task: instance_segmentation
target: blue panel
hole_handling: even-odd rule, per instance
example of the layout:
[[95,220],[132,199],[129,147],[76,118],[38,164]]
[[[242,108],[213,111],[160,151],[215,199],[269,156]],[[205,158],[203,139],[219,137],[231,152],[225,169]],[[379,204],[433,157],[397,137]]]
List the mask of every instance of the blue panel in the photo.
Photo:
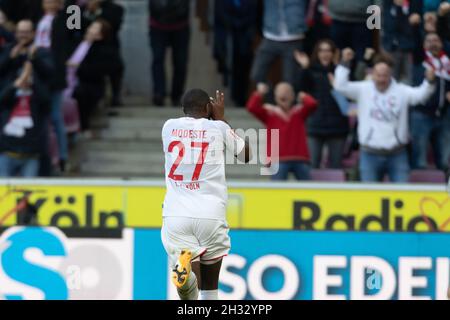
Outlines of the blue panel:
[[134,239],[134,285],[133,298],[139,300],[164,300],[167,296],[167,267],[167,256],[162,245],[159,230],[151,230],[140,229],[135,230]]

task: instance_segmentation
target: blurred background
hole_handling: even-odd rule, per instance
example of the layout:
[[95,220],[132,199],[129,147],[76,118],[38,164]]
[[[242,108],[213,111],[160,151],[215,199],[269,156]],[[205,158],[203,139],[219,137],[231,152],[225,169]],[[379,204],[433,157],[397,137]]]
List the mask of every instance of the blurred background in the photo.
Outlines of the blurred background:
[[448,299],[450,253],[450,200],[448,187],[450,156],[450,31],[450,1],[444,0],[115,0],[0,0],[0,247],[0,299],[171,299],[176,296],[169,284],[166,257],[160,242],[161,206],[164,195],[164,158],[160,131],[166,119],[183,116],[180,101],[186,89],[201,88],[213,96],[216,89],[226,92],[226,118],[235,129],[280,129],[279,152],[280,170],[274,176],[260,175],[270,158],[266,134],[249,139],[259,160],[251,165],[229,164],[226,168],[230,189],[227,217],[232,229],[233,253],[225,260],[221,280],[221,298],[238,299]]
[[[357,134],[357,101],[335,100],[333,87],[328,78],[339,62],[340,49],[351,48],[355,52],[351,64],[351,80],[362,80],[371,77],[373,63],[379,55],[389,55],[392,61],[392,75],[401,83],[418,86],[424,78],[424,63],[428,58],[424,45],[426,34],[435,33],[438,48],[433,49],[443,62],[441,80],[433,96],[410,109],[407,147],[408,155],[401,160],[413,171],[410,180],[444,182],[449,160],[448,64],[445,53],[448,48],[448,1],[364,1],[352,4],[341,1],[242,1],[89,1],[68,1],[65,5],[79,4],[81,11],[79,19],[81,29],[69,30],[66,24],[71,16],[62,6],[63,1],[15,1],[1,0],[1,40],[4,71],[1,82],[5,87],[19,77],[24,61],[9,61],[8,54],[17,43],[28,42],[24,47],[37,47],[51,52],[54,68],[53,79],[39,80],[47,90],[52,107],[48,115],[42,116],[38,130],[49,127],[48,132],[41,132],[34,149],[22,153],[40,154],[38,173],[32,169],[33,176],[75,176],[142,177],[161,178],[163,173],[163,155],[160,151],[160,129],[167,118],[181,116],[180,99],[186,88],[203,88],[212,95],[217,88],[226,92],[229,119],[235,128],[266,128],[245,108],[259,82],[270,86],[264,102],[274,104],[273,90],[279,82],[290,82],[295,92],[307,92],[319,101],[317,111],[304,121],[305,130],[294,126],[302,140],[307,140],[308,148],[296,151],[296,155],[314,171],[301,179],[330,179],[358,181],[359,141]],[[227,174],[234,179],[262,179],[256,167],[232,166]],[[35,32],[20,40],[17,29],[18,22],[26,19],[33,20]],[[371,15],[366,9],[375,3],[381,10],[374,20],[381,28],[366,26]],[[2,151],[15,152],[14,148],[2,145]],[[95,21],[99,27],[88,31]],[[339,110],[346,103],[348,111]],[[33,26],[24,23],[25,31]],[[87,49],[87,45],[95,44],[92,50]],[[76,63],[68,64],[71,57]]]

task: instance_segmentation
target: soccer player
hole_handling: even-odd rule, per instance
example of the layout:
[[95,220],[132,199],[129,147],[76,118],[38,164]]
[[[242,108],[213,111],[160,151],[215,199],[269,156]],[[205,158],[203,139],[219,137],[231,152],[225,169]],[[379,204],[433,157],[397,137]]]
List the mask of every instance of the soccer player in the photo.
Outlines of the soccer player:
[[197,300],[199,293],[202,300],[218,300],[219,275],[223,257],[227,255],[230,249],[229,229],[226,220],[227,189],[225,175],[225,160],[227,151],[245,163],[251,159],[249,144],[236,135],[224,118],[224,94],[217,90],[215,100],[198,88],[186,92],[182,99],[182,106],[185,117],[169,120],[163,125],[162,136],[165,158],[166,194],[163,206],[163,225],[161,233],[162,242],[169,257],[171,270],[171,279],[177,288],[181,300]]

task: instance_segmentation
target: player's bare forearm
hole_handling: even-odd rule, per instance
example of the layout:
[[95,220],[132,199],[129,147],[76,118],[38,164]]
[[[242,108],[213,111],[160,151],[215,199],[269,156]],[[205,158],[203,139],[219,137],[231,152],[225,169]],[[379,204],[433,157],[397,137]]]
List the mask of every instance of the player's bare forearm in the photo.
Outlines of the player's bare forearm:
[[250,162],[252,158],[252,154],[250,145],[248,140],[246,138],[245,144],[245,148],[244,146],[243,152],[242,152],[237,156],[239,160],[245,163],[249,163]]

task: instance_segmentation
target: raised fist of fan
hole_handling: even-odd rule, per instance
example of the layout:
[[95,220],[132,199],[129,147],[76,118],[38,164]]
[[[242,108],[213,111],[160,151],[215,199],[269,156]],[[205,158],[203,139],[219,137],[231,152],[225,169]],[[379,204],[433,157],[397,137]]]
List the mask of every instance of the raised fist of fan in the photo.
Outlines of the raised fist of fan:
[[262,82],[257,84],[257,88],[256,88],[259,95],[261,96],[265,96],[269,91],[269,86],[266,84]]

